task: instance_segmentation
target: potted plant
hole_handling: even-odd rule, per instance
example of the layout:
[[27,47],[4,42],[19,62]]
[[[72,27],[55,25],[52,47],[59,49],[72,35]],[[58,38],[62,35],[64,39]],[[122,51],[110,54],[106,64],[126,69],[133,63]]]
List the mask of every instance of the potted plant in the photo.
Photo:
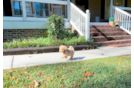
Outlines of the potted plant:
[[114,25],[114,19],[115,18],[111,17],[109,19],[109,24],[110,26]]

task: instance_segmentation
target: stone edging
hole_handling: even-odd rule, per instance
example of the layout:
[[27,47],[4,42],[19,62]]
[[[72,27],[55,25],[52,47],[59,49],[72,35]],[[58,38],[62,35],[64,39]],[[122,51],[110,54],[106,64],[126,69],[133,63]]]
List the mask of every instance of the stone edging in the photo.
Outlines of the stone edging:
[[[55,52],[59,52],[59,46],[53,46],[51,47],[37,47],[23,48],[19,48],[7,49],[3,49],[3,55],[15,55],[20,54],[18,55],[23,54],[33,54],[34,52],[41,53]],[[93,49],[97,47],[96,45],[75,45],[73,46],[75,50],[82,50],[91,49],[92,48]]]

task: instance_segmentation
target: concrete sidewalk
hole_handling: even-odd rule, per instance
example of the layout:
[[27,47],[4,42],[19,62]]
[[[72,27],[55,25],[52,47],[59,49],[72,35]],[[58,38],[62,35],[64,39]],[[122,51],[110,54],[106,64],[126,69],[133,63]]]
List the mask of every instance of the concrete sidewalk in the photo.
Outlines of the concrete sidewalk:
[[[70,62],[84,60],[90,59],[101,58],[113,56],[129,55],[131,54],[131,46],[126,46],[128,47],[101,47],[98,49],[89,50],[79,51],[75,51],[74,58],[72,60],[66,59],[60,59],[62,55],[62,54],[58,52],[54,53],[50,53],[36,54],[19,55],[17,55],[12,56],[12,55],[7,56],[3,56],[3,69],[11,69],[11,67],[16,68],[29,66],[33,66],[45,64],[50,64],[57,63],[66,62]],[[105,54],[103,55],[100,54]]]

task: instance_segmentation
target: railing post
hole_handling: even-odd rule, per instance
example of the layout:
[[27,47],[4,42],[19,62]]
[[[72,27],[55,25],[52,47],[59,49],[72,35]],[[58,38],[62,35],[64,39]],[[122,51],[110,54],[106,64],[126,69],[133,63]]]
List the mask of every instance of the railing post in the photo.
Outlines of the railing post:
[[66,0],[68,1],[67,10],[67,14],[68,20],[70,23],[70,0]]
[[26,7],[25,0],[22,0],[22,6],[23,16],[23,20],[26,21]]
[[86,14],[85,25],[85,38],[87,42],[90,38],[90,15],[89,10],[86,10]]
[[111,0],[110,7],[110,17],[112,17],[112,13],[113,13],[112,9],[113,5],[113,0]]

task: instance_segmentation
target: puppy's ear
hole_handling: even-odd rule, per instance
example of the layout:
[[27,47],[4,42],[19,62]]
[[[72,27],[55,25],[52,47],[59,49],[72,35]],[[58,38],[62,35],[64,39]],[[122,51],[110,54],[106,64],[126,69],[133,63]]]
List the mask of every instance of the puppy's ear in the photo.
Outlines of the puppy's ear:
[[67,49],[66,45],[63,49],[63,51],[66,51]]

